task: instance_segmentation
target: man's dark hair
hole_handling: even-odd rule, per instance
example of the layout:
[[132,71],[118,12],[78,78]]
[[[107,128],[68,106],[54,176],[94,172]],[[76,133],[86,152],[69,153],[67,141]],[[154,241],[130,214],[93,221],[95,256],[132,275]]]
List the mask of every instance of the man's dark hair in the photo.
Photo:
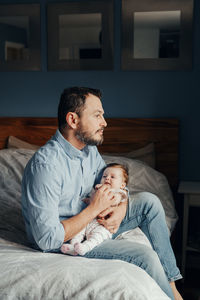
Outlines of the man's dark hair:
[[100,90],[86,87],[72,87],[70,88],[65,89],[61,95],[60,102],[58,108],[58,126],[60,131],[66,127],[66,116],[68,112],[73,112],[77,113],[80,118],[81,113],[84,108],[86,97],[90,94],[97,96],[100,100],[102,96],[102,95]]

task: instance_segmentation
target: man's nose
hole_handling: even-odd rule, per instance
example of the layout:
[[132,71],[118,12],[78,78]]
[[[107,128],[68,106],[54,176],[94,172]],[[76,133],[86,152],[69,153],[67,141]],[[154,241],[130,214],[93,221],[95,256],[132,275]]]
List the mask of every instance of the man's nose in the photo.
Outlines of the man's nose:
[[104,117],[102,115],[102,119],[101,124],[103,127],[107,127],[107,123]]

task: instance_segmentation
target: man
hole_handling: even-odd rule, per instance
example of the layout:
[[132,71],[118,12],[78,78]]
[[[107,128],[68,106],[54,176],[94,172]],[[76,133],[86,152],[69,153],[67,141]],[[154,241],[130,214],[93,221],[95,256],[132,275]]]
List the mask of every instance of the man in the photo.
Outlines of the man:
[[[123,240],[109,240],[104,242],[85,255],[89,258],[120,259],[140,266],[155,280],[171,299],[182,299],[175,286],[174,281],[181,278],[170,243],[163,209],[158,198],[154,195],[149,193],[140,193],[135,196],[134,201],[120,203],[118,207],[110,207],[114,202],[113,194],[107,185],[103,185],[95,194],[91,202],[87,207],[83,200],[88,195],[92,188],[98,181],[105,164],[95,146],[103,143],[103,130],[107,126],[104,116],[104,112],[101,101],[101,94],[99,90],[76,87],[65,89],[61,97],[58,110],[58,121],[59,129],[48,143],[39,149],[26,166],[22,183],[22,208],[29,240],[35,248],[45,251],[58,251],[63,243],[71,239],[96,217],[100,216],[99,223],[103,225],[113,234],[113,239],[122,232],[139,226],[148,237],[155,252],[146,246]],[[104,218],[107,214],[110,218]]]

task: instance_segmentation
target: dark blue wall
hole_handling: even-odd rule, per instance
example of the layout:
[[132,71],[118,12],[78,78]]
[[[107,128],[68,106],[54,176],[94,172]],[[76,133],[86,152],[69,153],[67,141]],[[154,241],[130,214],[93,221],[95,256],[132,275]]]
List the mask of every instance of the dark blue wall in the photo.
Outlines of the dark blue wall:
[[[54,1],[32,1],[33,3],[41,3],[41,26],[42,42],[41,46],[42,54],[42,70],[39,72],[0,72],[0,116],[56,116],[58,102],[60,94],[65,87],[77,85],[96,87],[102,89],[104,97],[103,102],[106,116],[111,117],[172,117],[180,119],[180,180],[200,180],[200,157],[199,159],[200,148],[200,65],[200,0],[195,0],[194,17],[193,67],[191,71],[120,71],[120,0],[115,0],[115,66],[113,71],[83,71],[47,72],[46,39],[46,3]],[[17,3],[17,1],[5,0],[0,0],[0,3]],[[21,1],[18,3],[32,3],[29,1]]]

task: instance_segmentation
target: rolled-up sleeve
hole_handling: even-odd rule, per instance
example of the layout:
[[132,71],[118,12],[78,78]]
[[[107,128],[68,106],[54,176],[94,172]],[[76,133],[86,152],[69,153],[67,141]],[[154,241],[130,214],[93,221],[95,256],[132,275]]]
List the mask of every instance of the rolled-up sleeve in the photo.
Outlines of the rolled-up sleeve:
[[25,206],[24,212],[27,222],[29,222],[29,228],[35,242],[41,250],[51,250],[55,249],[60,248],[64,240],[64,236],[65,234],[63,226],[60,222],[59,215],[58,206],[60,198],[62,183],[62,178],[57,175],[59,173],[56,169],[55,165],[41,163],[33,164],[28,169],[24,177],[23,183],[26,187],[24,190],[23,194]]

